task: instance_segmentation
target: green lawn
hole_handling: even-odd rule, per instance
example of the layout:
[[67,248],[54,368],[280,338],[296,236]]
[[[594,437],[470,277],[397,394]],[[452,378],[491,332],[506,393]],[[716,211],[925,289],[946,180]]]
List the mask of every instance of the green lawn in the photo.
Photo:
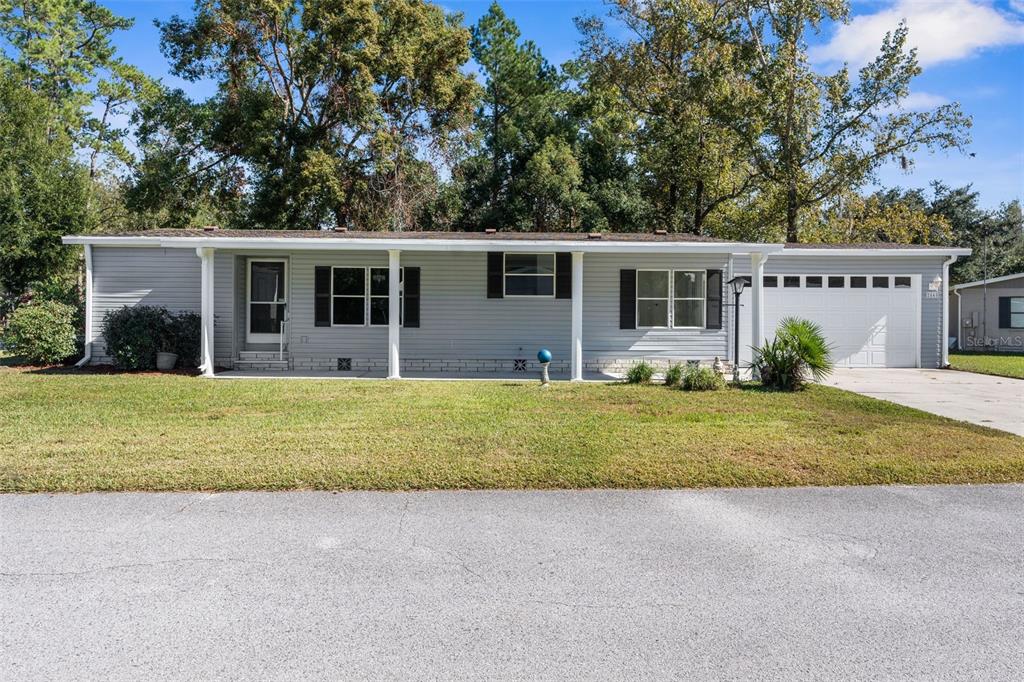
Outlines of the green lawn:
[[951,366],[955,369],[1014,378],[1024,379],[1024,354],[958,352],[949,354]]
[[818,385],[798,394],[769,393],[753,388],[698,394],[652,386],[559,383],[546,391],[532,383],[267,380],[225,381],[178,376],[24,372],[0,367],[0,491],[324,489],[538,488],[747,486],[1024,481],[1024,439]]

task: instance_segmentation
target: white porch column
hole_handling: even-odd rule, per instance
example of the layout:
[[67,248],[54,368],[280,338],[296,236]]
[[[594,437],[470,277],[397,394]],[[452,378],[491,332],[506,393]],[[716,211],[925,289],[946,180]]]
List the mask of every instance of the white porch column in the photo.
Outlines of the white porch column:
[[388,379],[400,379],[400,356],[399,352],[400,334],[400,250],[388,250],[389,258],[389,295],[388,334]]
[[760,348],[764,341],[763,294],[764,255],[759,253],[751,253],[751,260],[751,345],[755,348]]
[[205,376],[210,377],[214,376],[215,361],[214,360],[214,249],[206,247],[197,248],[197,253],[201,260],[201,363],[200,368]]
[[572,335],[571,352],[571,381],[582,381],[583,364],[582,357],[583,296],[583,252],[575,251],[572,255],[572,287],[571,310],[571,330]]

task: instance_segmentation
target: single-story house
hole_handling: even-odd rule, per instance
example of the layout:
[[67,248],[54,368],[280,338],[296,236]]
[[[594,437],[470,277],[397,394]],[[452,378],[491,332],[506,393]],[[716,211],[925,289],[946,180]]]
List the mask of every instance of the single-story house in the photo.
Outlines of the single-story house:
[[1024,272],[956,285],[950,289],[952,315],[949,320],[949,336],[956,340],[956,348],[963,350],[985,349],[1008,352],[1024,352]]
[[[683,234],[648,233],[618,234],[483,232],[479,233],[225,230],[207,227],[64,237],[65,244],[84,245],[87,274],[86,362],[109,363],[103,337],[103,315],[119,306],[154,305],[202,313],[202,370],[209,376],[220,370],[340,371],[392,377],[450,373],[513,372],[535,369],[538,348],[553,352],[552,372],[578,381],[586,374],[617,374],[642,358],[656,364],[684,361],[735,362],[734,330],[739,322],[741,363],[787,315],[818,321],[833,344],[838,365],[854,367],[940,367],[947,364],[946,334],[948,265],[970,250],[886,244],[820,246],[726,241]],[[729,282],[742,275],[748,279],[737,314]]]

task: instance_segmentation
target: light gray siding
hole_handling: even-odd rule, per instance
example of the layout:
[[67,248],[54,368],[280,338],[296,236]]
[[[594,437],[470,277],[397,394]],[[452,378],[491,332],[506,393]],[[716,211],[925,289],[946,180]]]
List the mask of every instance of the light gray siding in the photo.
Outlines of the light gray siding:
[[[990,284],[987,288],[987,301],[985,287],[977,286],[959,290],[959,297],[951,292],[949,307],[949,336],[959,339],[959,347],[968,350],[978,350],[986,347],[1004,351],[1019,352],[1024,350],[1024,330],[1003,328],[999,327],[999,297],[1024,297],[1024,277]],[[964,324],[964,320],[972,320],[973,326]]]
[[172,311],[200,311],[200,261],[194,249],[135,248],[101,247],[95,245],[92,250],[93,268],[93,304],[92,319],[95,338],[93,346],[93,363],[109,363],[103,332],[103,317],[107,312],[126,306],[140,305],[163,306]]
[[[855,256],[833,256],[824,251],[820,254],[796,255],[772,255],[765,263],[765,275],[799,274],[910,275],[921,275],[921,367],[938,367],[941,363],[941,356],[945,335],[942,326],[942,292],[931,292],[929,286],[936,277],[942,278],[944,256],[916,256],[910,257],[877,255]],[[735,261],[736,274],[750,274],[750,258],[736,256]],[[793,311],[793,315],[799,315],[799,311]]]

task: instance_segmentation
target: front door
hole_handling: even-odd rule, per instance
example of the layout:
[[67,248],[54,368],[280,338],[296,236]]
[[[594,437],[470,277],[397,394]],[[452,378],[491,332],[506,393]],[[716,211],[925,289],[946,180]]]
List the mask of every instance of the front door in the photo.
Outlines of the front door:
[[247,272],[247,341],[253,343],[280,343],[287,302],[287,263],[285,259],[254,259],[248,259]]

